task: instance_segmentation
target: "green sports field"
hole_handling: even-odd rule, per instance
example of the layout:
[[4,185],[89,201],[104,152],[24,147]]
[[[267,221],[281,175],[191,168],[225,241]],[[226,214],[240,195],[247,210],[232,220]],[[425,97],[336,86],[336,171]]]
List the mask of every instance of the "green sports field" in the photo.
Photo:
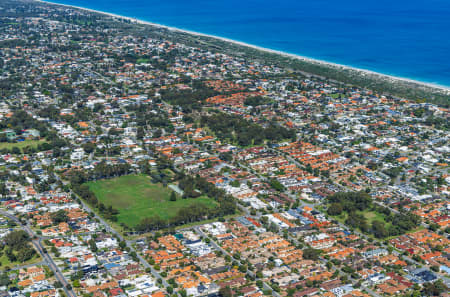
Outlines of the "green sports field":
[[161,184],[154,184],[148,176],[144,175],[129,175],[116,178],[91,182],[88,183],[90,190],[94,192],[98,200],[107,206],[111,205],[120,211],[118,217],[118,223],[124,223],[131,227],[136,226],[143,218],[150,217],[157,215],[164,219],[174,217],[179,209],[198,203],[210,208],[217,206],[217,202],[207,197],[203,196],[193,199],[183,199],[177,196],[177,201],[169,201],[171,190],[165,187]]

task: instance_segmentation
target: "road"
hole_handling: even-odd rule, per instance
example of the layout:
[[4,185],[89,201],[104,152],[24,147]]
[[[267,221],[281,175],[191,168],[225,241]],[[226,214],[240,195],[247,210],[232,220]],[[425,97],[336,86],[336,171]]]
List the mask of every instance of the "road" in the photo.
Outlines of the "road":
[[[132,241],[125,240],[121,234],[111,227],[109,223],[107,222],[100,216],[94,211],[92,209],[88,204],[84,202],[82,198],[77,194],[71,190],[69,192],[78,198],[79,202],[86,212],[93,213],[95,217],[105,229],[109,233],[113,234],[121,241],[125,241],[126,245],[130,250],[135,252],[139,261],[145,268],[149,268],[151,273],[155,279],[161,279],[164,287],[166,288],[170,286],[167,282],[135,249]],[[57,179],[64,183],[57,174],[55,175]]]
[[371,295],[377,297],[383,297],[369,288],[365,286],[362,285],[361,288],[362,289],[366,291]]
[[86,211],[94,214],[95,218],[103,225],[107,232],[115,235],[121,241],[125,241],[128,248],[129,246],[130,251],[134,251],[136,253],[137,257],[140,262],[145,268],[149,268],[151,273],[155,279],[161,279],[162,283],[165,288],[169,287],[170,285],[141,255],[137,252],[133,246],[133,242],[124,239],[122,235],[110,226],[104,219],[91,209],[91,207],[84,202],[77,194],[71,191],[71,194],[75,195],[79,200],[79,202]]
[[[307,204],[298,198],[287,190],[283,193],[295,201],[298,201],[300,207],[308,206],[314,210],[320,212],[313,204]],[[294,164],[301,169],[301,164],[289,156],[285,156],[287,160]],[[382,297],[372,290],[364,286],[362,288],[369,292],[373,296],[378,297]],[[299,243],[297,239],[288,234],[288,239],[297,246]],[[338,224],[343,230],[347,230],[347,227],[343,224],[337,221]],[[238,165],[250,171],[250,168],[245,165],[238,163]],[[363,238],[368,238],[363,234],[355,231],[356,234]],[[269,148],[269,150],[277,154],[277,155],[281,155],[281,153],[275,150]],[[263,177],[257,173],[255,173],[261,180],[268,180],[264,177]],[[255,218],[260,219],[261,215],[258,211]],[[326,260],[320,257],[320,261],[324,264],[326,264]],[[281,229],[278,233],[278,235],[283,236]],[[343,274],[340,270],[339,275]],[[248,211],[245,212],[248,214]]]
[[32,229],[27,225],[22,224],[22,222],[15,216],[6,211],[0,210],[0,214],[14,221],[25,230],[32,240],[34,246],[44,260],[47,266],[52,270],[54,274],[56,279],[62,284],[66,295],[70,297],[76,297],[76,295],[72,289],[68,289],[69,284],[63,275],[59,268],[54,262],[53,260],[44,249],[44,248],[41,242],[42,239],[38,238]]
[[[104,226],[107,231],[117,236],[121,241],[125,241],[130,250],[135,252],[138,258],[141,263],[145,268],[149,268],[152,274],[155,278],[159,278],[163,280],[164,287],[168,287],[169,285],[160,275],[140,254],[141,253],[136,252],[133,246],[133,242],[125,240],[124,239],[121,234],[116,231],[103,219],[94,212],[92,210],[88,204],[84,203],[80,198],[80,202],[84,208],[86,210],[95,214],[96,219]],[[226,255],[230,254],[223,249],[213,240],[211,240],[211,245],[217,250],[219,250]],[[289,156],[285,156],[287,160],[299,167],[302,167],[300,163],[294,159]],[[244,211],[245,214],[249,216],[249,209],[238,204],[239,208]],[[300,206],[305,206],[306,205],[317,211],[314,205],[307,204],[300,200]],[[284,193],[295,200],[299,199],[294,195],[289,192],[289,191],[285,191]],[[194,226],[194,229],[200,234],[205,237],[207,237],[200,228]],[[288,237],[291,241],[297,245],[298,241],[294,238],[289,235]],[[372,291],[368,288],[363,287],[370,293],[375,296],[379,296],[378,294]],[[281,152],[269,148],[269,150],[277,154],[277,155],[281,155]],[[237,162],[241,167],[245,168],[250,171],[250,168],[244,165]],[[354,232],[363,238],[368,238],[363,234],[358,232]],[[344,224],[338,223],[341,228],[348,229]],[[258,219],[262,216],[258,211],[255,217]],[[262,181],[267,179],[257,174]],[[272,291],[274,296],[278,297],[279,295],[274,291]],[[265,289],[271,288],[265,283],[264,284]],[[407,258],[409,260],[413,263],[417,263],[414,260]],[[343,189],[343,187],[339,185],[336,185],[338,188]],[[251,275],[254,273],[249,271],[248,273]],[[281,232],[278,233],[282,236]],[[395,210],[392,211],[396,212]]]
[[[407,256],[402,255],[394,249],[393,254],[399,257],[402,257],[409,262],[414,264],[419,267],[423,265],[418,262]],[[394,213],[396,214],[400,213],[398,210],[394,209],[389,206],[382,203],[378,201],[374,201],[374,203],[380,206],[386,207]],[[441,279],[445,282],[449,283],[450,279],[446,276],[439,273],[435,273],[436,276]],[[293,163],[298,167],[302,167],[300,163],[291,157],[289,156],[285,156],[289,161]],[[354,229],[354,233],[368,241],[368,237],[364,234]],[[333,185],[343,190],[349,190],[344,187],[338,184],[333,183]],[[348,229],[343,223],[337,222],[341,228]],[[380,241],[383,247],[387,248],[390,245],[386,245],[384,242]],[[281,155],[281,152],[268,148],[273,152]],[[428,225],[422,221],[421,225],[426,228],[428,228]],[[367,289],[368,292],[376,296],[378,296],[376,293]],[[318,210],[312,205],[307,205],[315,210]],[[284,193],[291,197],[290,193]]]
[[[232,255],[231,255],[218,244],[212,239],[210,238],[210,242],[209,244],[213,246],[215,249],[220,251],[225,255],[227,255],[234,259]],[[269,290],[272,292],[272,296],[277,297],[281,297],[278,293],[271,288],[267,283],[263,281],[263,286],[265,290]],[[196,226],[190,229],[193,229],[204,238],[209,238],[198,226]],[[248,274],[256,279],[257,279],[256,275],[251,271],[249,270],[248,269],[247,274]],[[242,265],[242,261],[236,260],[241,265]]]

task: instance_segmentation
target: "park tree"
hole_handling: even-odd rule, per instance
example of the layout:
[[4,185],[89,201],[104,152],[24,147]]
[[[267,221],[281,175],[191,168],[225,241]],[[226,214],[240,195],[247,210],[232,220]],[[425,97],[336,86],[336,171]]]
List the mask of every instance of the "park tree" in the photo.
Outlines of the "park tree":
[[177,200],[176,195],[174,191],[172,191],[170,197],[170,201],[176,201]]
[[95,239],[93,239],[93,238],[89,240],[89,245],[92,252],[97,252],[98,248],[96,244]]
[[426,296],[438,296],[442,293],[444,292],[448,292],[448,289],[441,279],[440,279],[432,283],[430,282],[426,283],[423,285],[422,294]]
[[88,154],[92,153],[93,152],[94,152],[96,147],[95,144],[94,144],[90,142],[83,144],[82,147],[84,151]]
[[331,204],[330,205],[327,210],[327,213],[332,216],[339,215],[342,213],[343,209],[342,204],[338,203],[339,202],[335,202]]
[[219,290],[219,296],[224,297],[231,297],[233,296],[233,292],[231,288],[227,286],[223,287]]
[[305,248],[307,249],[303,250],[303,257],[304,259],[317,261],[319,258],[319,254],[320,256],[321,251],[316,249],[310,248]]
[[61,209],[51,214],[50,216],[54,224],[58,224],[63,222],[67,222],[69,219],[65,210]]
[[386,230],[384,222],[378,221],[377,220],[372,222],[372,230],[376,238],[384,238],[388,236],[389,234],[388,230]]
[[28,244],[30,238],[26,232],[22,230],[17,230],[19,231],[13,231],[6,235],[3,240],[6,246],[7,246],[14,250],[18,250],[27,244]]
[[17,255],[16,258],[19,262],[23,263],[33,258],[33,257],[36,253],[36,252],[31,246],[27,245],[26,246],[17,251]]

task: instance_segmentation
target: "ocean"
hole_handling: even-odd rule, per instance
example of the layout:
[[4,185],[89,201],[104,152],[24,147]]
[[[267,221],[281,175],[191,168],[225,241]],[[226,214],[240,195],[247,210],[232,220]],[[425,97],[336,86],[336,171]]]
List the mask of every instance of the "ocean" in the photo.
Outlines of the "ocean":
[[88,8],[117,14],[169,26],[227,38],[263,47],[312,58],[392,75],[450,87],[450,0],[280,0],[276,1],[260,0],[65,0],[56,0],[55,2]]

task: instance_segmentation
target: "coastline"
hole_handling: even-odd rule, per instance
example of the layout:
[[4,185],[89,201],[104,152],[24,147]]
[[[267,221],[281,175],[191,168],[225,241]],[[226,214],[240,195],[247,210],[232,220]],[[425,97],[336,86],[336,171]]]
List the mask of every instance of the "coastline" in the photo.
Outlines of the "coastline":
[[308,57],[263,47],[232,39],[215,35],[198,32],[194,31],[160,24],[135,18],[98,10],[88,8],[74,5],[66,4],[44,0],[34,0],[32,1],[48,4],[58,5],[70,8],[83,10],[115,18],[122,19],[144,25],[147,25],[175,32],[187,34],[200,37],[210,38],[237,45],[250,48],[268,53],[279,55],[285,57],[299,60],[305,62],[341,70],[349,70],[364,75],[371,76],[386,80],[392,83],[396,82],[400,82],[412,84],[421,87],[429,88],[437,90],[447,95],[450,95],[450,86],[446,86],[434,83],[426,82],[408,78],[396,76],[343,64],[336,63]]

